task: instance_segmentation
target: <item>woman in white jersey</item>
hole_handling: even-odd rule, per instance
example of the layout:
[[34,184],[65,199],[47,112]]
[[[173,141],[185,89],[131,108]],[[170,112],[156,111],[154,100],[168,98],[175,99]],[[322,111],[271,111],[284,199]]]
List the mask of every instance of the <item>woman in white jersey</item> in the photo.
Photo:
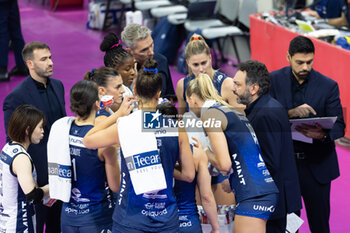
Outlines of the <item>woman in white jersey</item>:
[[37,187],[36,182],[36,172],[31,157],[27,151],[30,144],[38,144],[43,137],[44,132],[43,127],[45,121],[43,113],[35,107],[28,105],[20,105],[13,113],[10,120],[8,128],[8,135],[11,141],[6,144],[2,150],[0,164],[0,232],[13,233],[32,233],[36,232],[35,225],[35,221],[34,204],[40,203],[45,195],[47,197],[49,190],[48,185],[41,187]]

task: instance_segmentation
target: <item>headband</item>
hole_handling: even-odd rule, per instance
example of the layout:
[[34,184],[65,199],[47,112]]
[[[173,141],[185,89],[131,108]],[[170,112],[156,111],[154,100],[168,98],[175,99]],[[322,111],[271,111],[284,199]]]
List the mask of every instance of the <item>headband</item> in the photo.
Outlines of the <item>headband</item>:
[[199,37],[193,37],[192,36],[191,41],[200,40]]
[[143,71],[154,72],[154,74],[157,74],[158,73],[158,69],[157,68],[151,69],[143,68]]
[[120,45],[121,41],[119,40],[118,39],[118,43],[111,46],[110,49],[115,48],[113,47],[118,47]]
[[92,79],[94,75],[94,71],[95,73],[96,69],[92,69],[89,75],[90,80],[92,80]]

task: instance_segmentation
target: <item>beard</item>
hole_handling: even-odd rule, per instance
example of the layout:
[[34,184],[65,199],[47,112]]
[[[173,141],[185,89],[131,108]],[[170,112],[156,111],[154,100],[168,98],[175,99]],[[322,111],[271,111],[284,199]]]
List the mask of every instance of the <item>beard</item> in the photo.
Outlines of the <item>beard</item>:
[[[308,78],[310,71],[304,70],[301,71],[297,73],[295,72],[293,72],[298,78],[302,80],[306,80]],[[301,74],[302,73],[304,74]]]
[[235,93],[238,96],[237,101],[238,104],[249,105],[251,103],[252,99],[252,97],[247,89],[246,89],[244,93],[242,95],[238,95]]
[[50,78],[48,77],[52,76],[53,73],[52,69],[51,71],[47,70],[39,69],[41,68],[36,67],[34,70],[39,77],[46,78]]

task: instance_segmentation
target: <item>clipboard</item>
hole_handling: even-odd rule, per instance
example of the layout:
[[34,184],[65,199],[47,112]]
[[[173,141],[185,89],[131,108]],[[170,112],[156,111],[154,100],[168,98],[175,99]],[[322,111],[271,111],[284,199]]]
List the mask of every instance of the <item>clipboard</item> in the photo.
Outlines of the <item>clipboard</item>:
[[333,117],[326,117],[308,118],[294,119],[290,119],[291,126],[292,138],[294,140],[300,141],[308,143],[312,143],[313,141],[313,139],[305,136],[297,131],[296,130],[295,128],[298,126],[303,124],[314,125],[317,123],[321,125],[323,129],[332,129],[335,122],[336,122],[337,118],[337,116]]

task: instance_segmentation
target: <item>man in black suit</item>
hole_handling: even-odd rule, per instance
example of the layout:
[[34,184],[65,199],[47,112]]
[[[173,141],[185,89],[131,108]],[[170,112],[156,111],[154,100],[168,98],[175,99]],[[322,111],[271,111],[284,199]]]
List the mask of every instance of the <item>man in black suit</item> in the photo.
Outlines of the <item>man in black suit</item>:
[[[50,78],[53,72],[53,64],[50,49],[47,45],[41,42],[32,42],[24,46],[22,54],[25,62],[29,70],[30,75],[25,80],[12,90],[10,94],[5,99],[3,105],[4,117],[6,133],[10,118],[13,112],[19,105],[26,104],[32,105],[43,111],[46,119],[46,124],[44,130],[44,137],[39,144],[33,144],[27,149],[32,157],[37,173],[37,180],[38,186],[42,186],[48,184],[47,146],[48,138],[51,126],[56,120],[66,115],[63,84],[58,80]],[[60,220],[61,202],[57,202],[51,207],[47,207],[42,204],[36,205],[37,232],[41,233],[46,225],[46,233],[60,233]],[[10,140],[7,136],[8,142]]]
[[315,49],[313,43],[309,38],[301,36],[297,36],[290,42],[289,49],[287,56],[290,66],[278,70],[271,73],[271,87],[270,91],[271,95],[279,101],[288,112],[289,118],[330,117],[337,117],[335,124],[331,130],[324,129],[319,125],[304,125],[296,129],[305,136],[313,139],[313,143],[307,143],[299,141],[293,141],[294,145],[294,151],[298,170],[300,187],[306,210],[309,224],[311,232],[316,233],[330,232],[329,224],[330,210],[330,191],[331,181],[339,176],[339,169],[334,140],[344,136],[345,123],[344,123],[342,107],[340,101],[338,84],[333,80],[312,69],[314,58]]
[[290,125],[287,113],[281,104],[269,95],[270,81],[270,75],[265,65],[257,61],[248,61],[240,64],[239,69],[234,78],[233,92],[238,96],[237,102],[246,105],[245,112],[255,132],[261,147],[262,155],[267,167],[279,190],[279,201],[273,214],[267,222],[267,233],[284,233],[286,229],[286,220],[287,214],[300,210],[302,208],[298,177],[291,135]]
[[165,98],[176,99],[176,97],[169,69],[168,64],[167,58],[161,54],[157,53],[154,53],[154,47],[153,40],[151,36],[151,30],[145,26],[137,24],[128,24],[124,29],[121,34],[122,40],[126,47],[126,50],[131,53],[134,57],[137,63],[137,69],[139,70],[147,59],[153,59],[157,61],[157,65],[158,71],[161,74],[163,81],[161,93],[161,97]]

